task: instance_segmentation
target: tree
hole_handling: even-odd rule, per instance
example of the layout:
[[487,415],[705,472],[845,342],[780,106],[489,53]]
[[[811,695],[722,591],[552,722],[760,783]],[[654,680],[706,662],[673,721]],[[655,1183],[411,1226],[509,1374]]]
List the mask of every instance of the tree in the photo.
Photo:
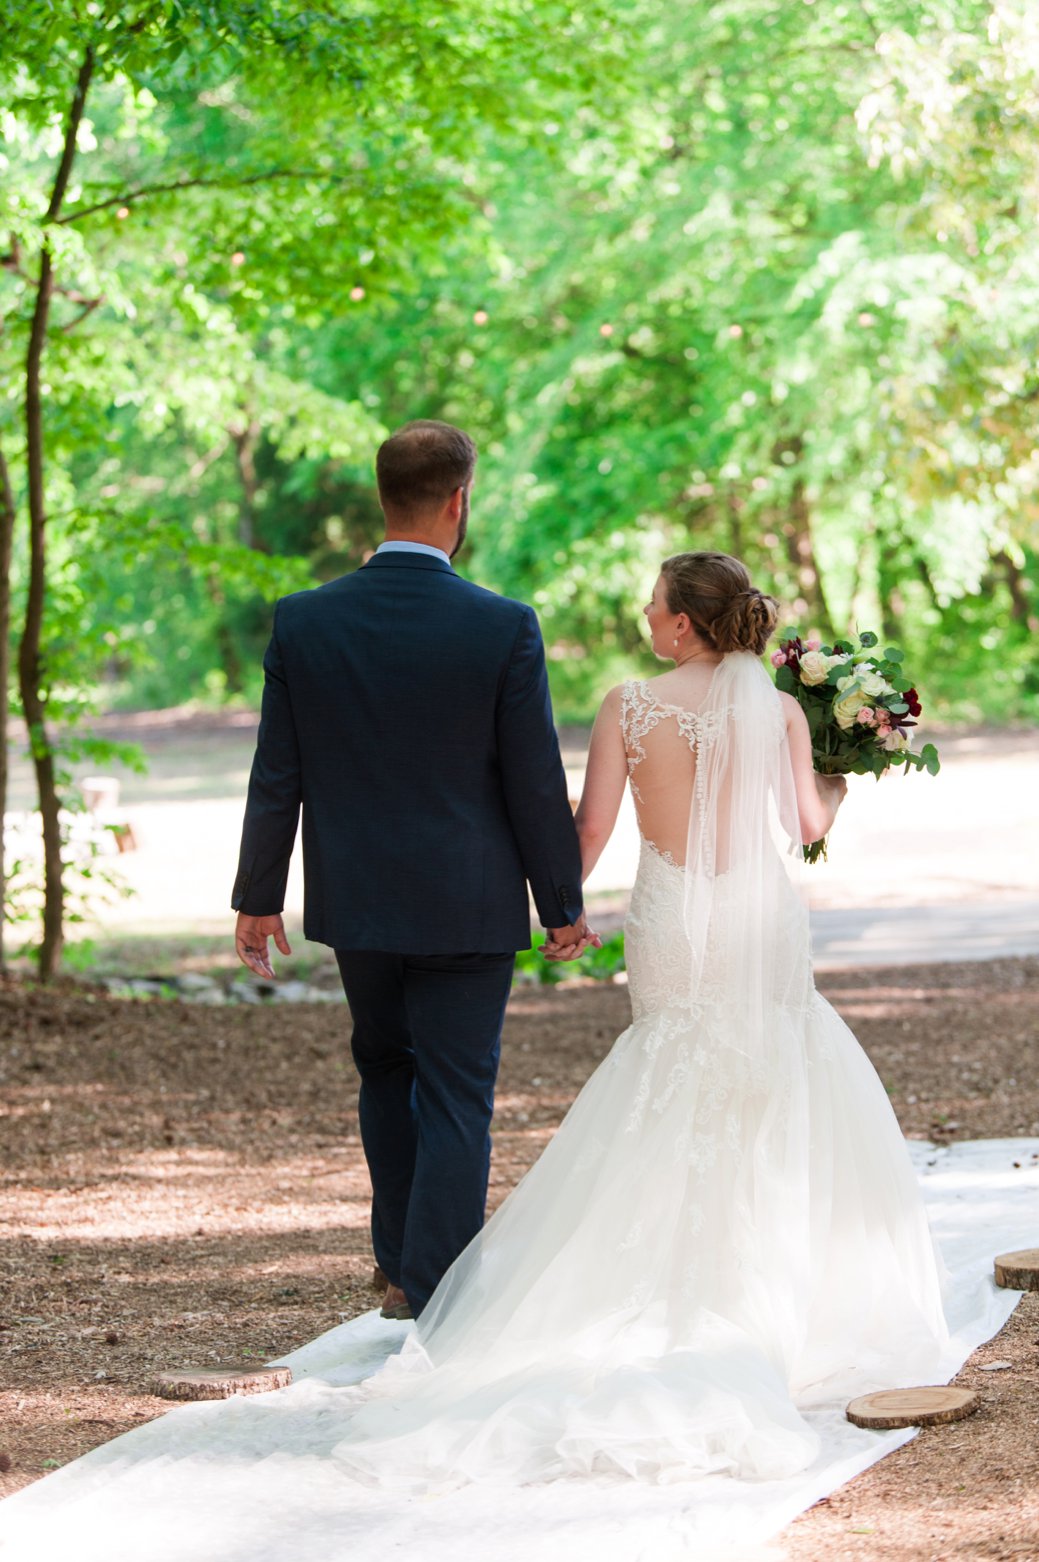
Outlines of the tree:
[[[137,325],[143,309],[173,306],[178,345],[216,323],[230,349],[283,314],[331,307],[342,296],[344,263],[355,273],[354,292],[384,289],[420,255],[430,255],[471,208],[462,164],[476,127],[487,121],[528,130],[546,92],[566,93],[592,74],[559,50],[569,40],[586,63],[609,50],[594,3],[580,11],[559,0],[512,13],[487,0],[469,8],[464,31],[447,0],[416,2],[408,15],[380,0],[361,13],[337,0],[311,12],[278,2],[187,6],[160,3],[57,5],[32,0],[0,32],[0,59],[12,106],[7,138],[19,155],[9,219],[8,350],[25,352],[19,413],[25,432],[24,478],[29,537],[27,598],[19,652],[20,691],[37,776],[45,854],[45,906],[39,970],[46,979],[60,960],[63,914],[60,791],[53,727],[55,661],[47,642],[49,499],[60,480],[51,475],[59,452],[96,437],[127,379],[140,401],[159,394],[169,364],[142,361]],[[378,432],[375,419],[343,409],[359,443]],[[197,416],[191,403],[168,398],[161,417]],[[249,430],[255,422],[248,405],[226,428]],[[19,496],[10,484],[4,488],[5,517]],[[163,353],[172,340],[148,320]],[[235,447],[241,477],[245,448]]]
[[[571,709],[587,714],[590,693],[632,656],[634,609],[662,552],[706,545],[742,553],[794,616],[825,632],[857,621],[905,638],[953,709],[980,711],[967,688],[1009,613],[1009,651],[983,670],[989,709],[1020,710],[1031,686],[1029,566],[1035,555],[1034,325],[1037,304],[1033,233],[1039,124],[1035,115],[1036,24],[1024,6],[972,0],[779,7],[747,0],[698,12],[642,12],[646,47],[629,60],[637,130],[579,116],[555,129],[563,175],[551,175],[541,147],[515,157],[489,145],[483,175],[496,200],[490,260],[453,265],[365,335],[368,381],[379,405],[454,409],[483,439],[478,505],[491,524],[472,528],[481,574],[537,602],[555,646],[554,685]],[[401,382],[402,343],[421,343]]]

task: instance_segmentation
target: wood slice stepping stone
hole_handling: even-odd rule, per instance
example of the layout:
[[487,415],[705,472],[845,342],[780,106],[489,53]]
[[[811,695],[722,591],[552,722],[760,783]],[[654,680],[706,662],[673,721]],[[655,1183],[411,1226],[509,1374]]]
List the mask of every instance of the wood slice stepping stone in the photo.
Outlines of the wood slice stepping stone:
[[915,1388],[878,1391],[857,1398],[849,1403],[846,1410],[847,1419],[857,1426],[879,1430],[944,1424],[965,1418],[976,1410],[980,1402],[977,1395],[969,1390],[943,1386],[928,1386]]
[[1031,1248],[999,1255],[994,1261],[995,1282],[1000,1287],[1025,1291],[1039,1291],[1039,1248]]
[[286,1387],[292,1382],[292,1372],[290,1367],[258,1367],[245,1365],[190,1371],[165,1372],[158,1376],[153,1387],[154,1393],[163,1398],[181,1400],[200,1400],[223,1399],[237,1395],[256,1394]]

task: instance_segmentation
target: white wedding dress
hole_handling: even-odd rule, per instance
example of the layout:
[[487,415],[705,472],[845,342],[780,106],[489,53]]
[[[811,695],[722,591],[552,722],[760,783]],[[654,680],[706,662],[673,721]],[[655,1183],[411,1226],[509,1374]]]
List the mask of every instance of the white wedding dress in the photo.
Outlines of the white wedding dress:
[[[180,1407],[100,1447],[0,1504],[1,1562],[374,1562],[409,1554],[428,1562],[570,1561],[589,1552],[605,1562],[739,1557],[912,1434],[863,1432],[844,1419],[846,1397],[863,1389],[946,1380],[1006,1319],[1017,1297],[991,1285],[991,1255],[1033,1242],[1039,1141],[916,1147],[918,1182],[882,1086],[846,1027],[813,989],[805,912],[785,868],[798,854],[779,708],[770,680],[753,658],[729,656],[689,708],[659,703],[652,685],[626,685],[619,715],[644,845],[626,933],[633,1021],[588,1083],[544,1155],[449,1272],[417,1326],[386,1324],[373,1313],[335,1328],[288,1358],[297,1380],[279,1393]],[[927,1191],[954,1279],[947,1301],[954,1328],[948,1344],[921,1187]]]
[[848,1028],[813,987],[806,911],[786,870],[800,849],[783,719],[773,685],[753,657],[726,656],[695,708],[659,703],[649,684],[625,685],[620,719],[643,846],[625,934],[633,1021],[585,1086],[545,1153],[448,1273],[402,1352],[359,1388],[342,1390],[342,1437],[333,1451],[345,1477],[420,1493],[476,1481],[514,1484],[593,1474],[675,1483],[719,1471],[761,1480],[785,1478],[813,1463],[818,1440],[802,1411],[866,1389],[928,1381],[947,1339],[938,1265],[914,1171],[882,1084]]

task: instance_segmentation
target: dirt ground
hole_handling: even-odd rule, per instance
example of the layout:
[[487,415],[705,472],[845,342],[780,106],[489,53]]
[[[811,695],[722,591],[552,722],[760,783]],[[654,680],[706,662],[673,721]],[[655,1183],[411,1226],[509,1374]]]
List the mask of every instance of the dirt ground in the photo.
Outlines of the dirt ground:
[[[0,1494],[7,1494],[169,1406],[148,1391],[156,1371],[272,1359],[374,1305],[367,1227],[368,1184],[358,1137],[346,1010],[333,1004],[207,1008],[168,1001],[126,1001],[73,985],[45,992],[12,982],[0,989],[0,1109],[3,1308],[0,1312]],[[791,1562],[860,1558],[923,1562],[970,1558],[1039,1559],[1039,1295],[1028,1295],[998,1339],[977,1353],[957,1381],[983,1391],[983,1409],[964,1423],[929,1431],[796,1520],[781,1541]],[[906,1134],[936,1141],[1039,1134],[1039,958],[827,974],[819,984],[856,1031],[883,1079]],[[620,985],[517,989],[507,1020],[496,1124],[491,1201],[500,1200],[545,1144],[581,1084],[628,1021],[627,993]],[[996,1359],[1013,1364],[1005,1371],[978,1370]]]

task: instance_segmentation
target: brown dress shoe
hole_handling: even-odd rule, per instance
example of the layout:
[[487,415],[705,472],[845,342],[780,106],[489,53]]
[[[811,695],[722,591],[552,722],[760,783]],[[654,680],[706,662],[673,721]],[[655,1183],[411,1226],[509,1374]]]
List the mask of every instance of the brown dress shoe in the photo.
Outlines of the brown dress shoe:
[[401,1288],[390,1283],[387,1287],[381,1310],[381,1317],[392,1321],[411,1320],[413,1314],[404,1292]]

